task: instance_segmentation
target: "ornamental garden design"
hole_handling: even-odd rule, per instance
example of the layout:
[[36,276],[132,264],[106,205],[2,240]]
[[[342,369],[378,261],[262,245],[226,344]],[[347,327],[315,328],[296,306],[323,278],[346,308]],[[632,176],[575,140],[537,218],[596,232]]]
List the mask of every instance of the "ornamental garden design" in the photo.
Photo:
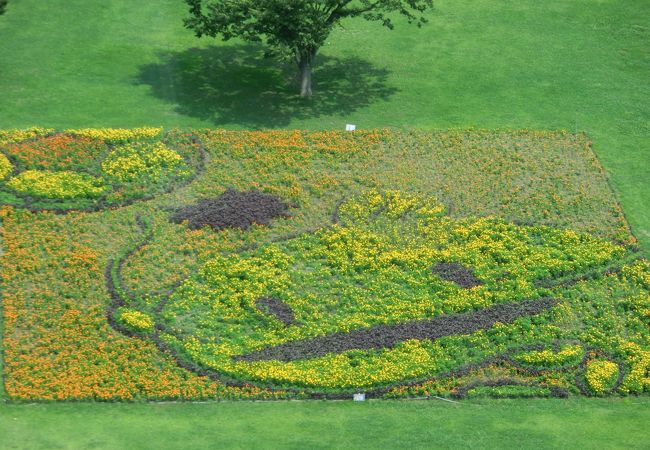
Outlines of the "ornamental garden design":
[[382,398],[421,397],[555,397],[641,394],[650,390],[650,264],[641,255],[586,136],[560,132],[457,130],[435,132],[372,130],[349,133],[288,131],[230,132],[221,130],[97,129],[55,131],[35,129],[0,132],[0,208],[2,240],[3,377],[6,394],[13,400],[100,400],[350,398],[355,391]]

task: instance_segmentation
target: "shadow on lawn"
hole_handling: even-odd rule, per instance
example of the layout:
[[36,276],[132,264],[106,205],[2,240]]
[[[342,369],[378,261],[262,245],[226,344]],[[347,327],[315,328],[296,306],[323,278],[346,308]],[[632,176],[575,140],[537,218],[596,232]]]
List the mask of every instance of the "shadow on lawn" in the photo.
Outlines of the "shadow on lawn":
[[136,83],[151,86],[153,95],[177,105],[176,112],[209,121],[217,125],[236,124],[249,128],[270,128],[287,126],[292,119],[304,119],[332,115],[345,115],[380,100],[386,100],[398,90],[387,85],[388,70],[374,66],[369,61],[356,57],[340,58],[322,55],[317,58],[314,74],[314,97],[310,100],[301,99],[298,95],[298,82],[294,68],[264,57],[261,48],[251,45],[237,45],[224,47],[194,48],[179,52],[168,52],[160,55],[160,62],[141,67]]

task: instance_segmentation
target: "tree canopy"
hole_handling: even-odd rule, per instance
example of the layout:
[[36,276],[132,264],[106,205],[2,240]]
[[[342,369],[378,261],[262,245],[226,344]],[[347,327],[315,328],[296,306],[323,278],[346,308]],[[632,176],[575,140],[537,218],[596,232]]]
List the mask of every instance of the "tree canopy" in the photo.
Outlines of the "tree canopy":
[[8,2],[8,0],[0,0],[0,15],[4,14],[6,10],[6,6]]
[[190,8],[190,17],[185,20],[185,26],[194,31],[198,38],[204,35],[213,37],[220,36],[225,40],[238,37],[248,41],[267,43],[272,54],[292,58],[299,68],[301,79],[301,96],[310,97],[312,93],[312,69],[316,55],[333,29],[344,18],[361,17],[367,20],[378,22],[392,30],[394,14],[399,14],[419,26],[426,22],[424,12],[433,6],[433,0],[185,0]]

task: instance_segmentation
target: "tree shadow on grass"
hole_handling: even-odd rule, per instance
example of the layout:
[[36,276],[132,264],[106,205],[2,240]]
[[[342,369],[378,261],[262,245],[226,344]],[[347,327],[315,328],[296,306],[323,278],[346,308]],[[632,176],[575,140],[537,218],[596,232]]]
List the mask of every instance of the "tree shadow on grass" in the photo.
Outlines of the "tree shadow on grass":
[[166,101],[176,104],[176,111],[181,114],[209,121],[218,126],[232,124],[248,128],[273,128],[287,126],[292,119],[305,119],[336,115],[345,115],[380,100],[386,100],[398,90],[387,85],[388,70],[374,66],[369,61],[356,57],[341,58],[323,55],[318,57],[314,71],[314,96],[311,100],[301,99],[298,94],[298,82],[294,68],[264,57],[262,48],[251,45],[230,46],[189,49],[181,52],[168,52],[160,55],[160,62],[141,67],[136,83],[151,86],[152,94]]

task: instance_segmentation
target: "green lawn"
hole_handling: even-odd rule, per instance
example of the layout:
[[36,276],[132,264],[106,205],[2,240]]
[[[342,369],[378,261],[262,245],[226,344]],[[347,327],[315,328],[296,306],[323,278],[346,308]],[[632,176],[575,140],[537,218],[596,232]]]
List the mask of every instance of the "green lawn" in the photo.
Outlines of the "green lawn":
[[502,449],[539,448],[647,448],[647,424],[650,419],[650,402],[646,399],[632,398],[615,400],[597,399],[502,401],[476,401],[453,404],[439,401],[383,402],[376,401],[359,404],[348,402],[310,402],[130,405],[120,404],[59,404],[9,405],[0,409],[0,444],[4,448],[47,449],[62,448],[133,449],[274,448],[406,448],[497,448]]
[[[275,63],[260,61],[261,50],[238,43],[214,46],[215,41],[197,40],[180,25],[185,5],[179,0],[134,3],[123,0],[96,2],[76,0],[11,0],[7,13],[0,21],[0,129],[35,125],[57,127],[150,125],[243,128],[342,128],[348,121],[364,128],[391,127],[445,128],[450,127],[566,129],[588,133],[646,255],[650,255],[650,86],[647,81],[650,68],[650,3],[645,0],[456,1],[440,0],[428,26],[420,30],[399,24],[394,33],[360,21],[348,22],[332,36],[322,53],[316,76],[316,98],[308,105],[292,97],[291,74]],[[0,445],[6,447],[145,447],[153,443],[198,448],[205,445],[333,447],[395,446],[398,440],[404,447],[431,446],[529,447],[641,447],[646,445],[643,424],[648,422],[650,405],[647,399],[467,403],[457,407],[443,403],[307,403],[188,405],[3,405],[0,409]]]

